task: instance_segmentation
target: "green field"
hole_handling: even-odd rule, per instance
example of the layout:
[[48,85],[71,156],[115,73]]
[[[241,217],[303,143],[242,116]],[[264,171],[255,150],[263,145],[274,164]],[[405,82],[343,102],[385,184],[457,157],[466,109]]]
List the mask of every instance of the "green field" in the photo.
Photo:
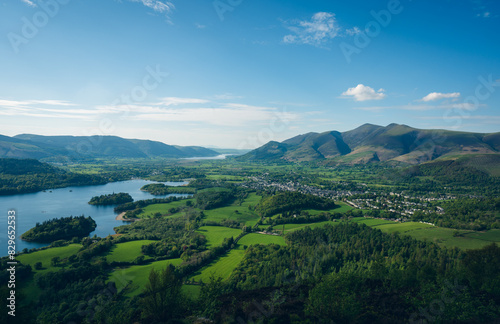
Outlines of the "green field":
[[500,242],[500,229],[494,229],[484,232],[472,232],[465,234],[466,237],[493,242]]
[[[421,223],[411,222],[402,223],[392,222],[389,224],[385,224],[377,225],[376,219],[373,219],[371,225],[368,220],[366,221],[358,221],[359,223],[363,223],[381,230],[386,233],[394,233],[396,232],[412,236],[417,239],[436,243],[441,246],[451,248],[455,247],[466,250],[469,249],[478,249],[494,242],[500,243],[500,230],[492,230],[485,232],[476,232],[468,230],[459,230],[448,228],[443,228]],[[459,233],[459,236],[454,236],[455,233]],[[383,220],[379,220],[378,221],[383,222]]]
[[149,275],[152,269],[161,270],[165,268],[169,264],[176,266],[181,264],[182,260],[180,258],[176,259],[164,260],[145,265],[133,266],[123,269],[115,269],[110,275],[108,281],[114,281],[119,292],[125,289],[125,296],[132,297],[140,294],[148,281]]
[[208,242],[208,247],[217,246],[221,245],[224,239],[231,237],[235,238],[241,233],[241,229],[235,229],[226,227],[218,226],[204,226],[199,228],[196,232],[197,232],[205,236]]
[[[143,246],[156,241],[148,240],[141,240],[139,241],[132,241],[123,243],[119,243],[113,246],[110,251],[107,255],[106,258],[108,262],[130,262],[134,261],[137,257],[142,255],[141,247]],[[145,256],[145,260],[149,258],[148,256]]]
[[393,224],[396,222],[379,219],[371,218],[363,218],[365,217],[359,219],[353,220],[360,224],[365,224],[372,227],[382,225],[389,224]]
[[169,209],[174,208],[178,208],[181,206],[185,206],[187,201],[192,201],[194,205],[194,199],[184,199],[182,200],[176,201],[168,203],[160,204],[155,204],[147,206],[143,208],[143,212],[136,217],[141,218],[148,218],[153,217],[154,214],[159,213],[163,215],[169,213]]
[[[288,232],[303,229],[306,227],[314,228],[319,227],[325,226],[327,224],[336,225],[334,224],[338,224],[341,222],[324,221],[322,222],[315,223],[297,224],[285,224],[285,234]],[[273,227],[276,230],[281,231],[283,227],[283,225],[278,225]]]
[[[483,247],[492,243],[493,241],[482,239],[481,232],[469,233],[472,231],[464,230],[459,230],[459,233],[464,235],[455,237],[452,235],[458,230],[448,228],[433,227],[425,229],[411,231],[406,234],[418,239],[434,242],[442,246],[451,248],[456,247],[466,250],[469,249],[478,249]],[[489,239],[493,236],[499,233],[488,234],[488,231],[484,236]],[[497,237],[495,242],[500,243],[500,238]]]
[[238,244],[239,248],[245,245],[249,246],[253,244],[265,244],[263,245],[271,244],[286,245],[284,238],[281,236],[271,235],[252,233],[244,236],[238,241]]
[[397,232],[404,233],[417,230],[424,229],[433,228],[434,226],[426,224],[414,222],[404,222],[406,223],[391,222],[390,224],[380,225],[376,225],[376,228],[381,230],[386,233],[390,233]]
[[256,195],[255,193],[251,193],[244,201],[241,205],[234,203],[229,206],[204,211],[205,217],[206,220],[219,222],[224,219],[231,219],[241,223],[244,223],[248,226],[254,226],[260,218],[257,213],[248,209],[249,206],[256,206],[261,199],[261,196]]
[[189,280],[208,282],[212,274],[213,274],[224,279],[228,279],[232,272],[241,261],[244,255],[244,251],[237,249],[233,249],[223,256],[214,261],[194,274]]
[[55,267],[51,265],[51,259],[57,256],[62,260],[68,257],[77,253],[81,249],[82,245],[80,244],[72,244],[62,247],[57,247],[51,248],[44,250],[26,254],[24,253],[16,257],[17,260],[24,264],[29,264],[32,268],[33,271],[38,271],[34,269],[34,264],[37,262],[42,262],[42,269],[38,272],[54,271],[60,269],[59,267]]
[[205,178],[212,180],[220,180],[230,182],[240,182],[245,180],[248,178],[241,176],[230,175],[218,174],[210,174]]

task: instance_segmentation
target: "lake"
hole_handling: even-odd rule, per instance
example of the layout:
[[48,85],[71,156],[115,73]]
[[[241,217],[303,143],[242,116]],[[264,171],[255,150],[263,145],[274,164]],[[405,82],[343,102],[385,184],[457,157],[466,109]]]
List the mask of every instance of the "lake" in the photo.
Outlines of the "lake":
[[[115,206],[92,206],[87,203],[94,196],[123,192],[128,193],[136,200],[140,200],[173,196],[189,196],[178,194],[159,196],[154,196],[146,192],[140,191],[141,187],[149,183],[155,183],[147,180],[130,180],[128,181],[116,182],[103,185],[72,187],[61,188],[43,192],[5,196],[0,196],[0,212],[3,216],[0,225],[0,256],[7,256],[7,215],[9,210],[14,209],[16,213],[16,251],[20,252],[25,248],[31,249],[50,245],[41,243],[27,242],[20,239],[21,235],[39,222],[55,218],[84,215],[93,217],[97,224],[97,229],[89,235],[103,237],[115,233],[113,228],[128,223],[115,220],[117,214],[113,210]],[[186,184],[189,182],[163,182],[168,185],[177,186]]]

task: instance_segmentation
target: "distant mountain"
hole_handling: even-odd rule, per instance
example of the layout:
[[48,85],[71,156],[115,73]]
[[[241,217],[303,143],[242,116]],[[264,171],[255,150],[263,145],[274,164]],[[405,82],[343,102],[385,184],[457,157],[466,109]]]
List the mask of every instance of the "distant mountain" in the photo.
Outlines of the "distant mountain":
[[0,135],[0,158],[29,158],[51,160],[63,160],[69,158],[74,161],[101,158],[156,158],[156,157],[167,158],[212,157],[220,154],[215,151],[201,147],[191,146],[186,147],[169,145],[159,142],[146,140],[126,139],[115,136],[46,136],[27,134],[23,134],[12,137],[4,136]]
[[365,124],[355,129],[342,133],[335,131],[320,133],[309,133],[291,138],[282,142],[270,142],[238,158],[243,161],[285,161],[294,162],[324,160],[339,163],[366,163],[378,161],[395,161],[416,164],[434,160],[441,157],[450,157],[458,155],[475,154],[500,154],[500,133],[485,134],[442,130],[429,130],[412,128],[406,125],[392,124],[385,127],[371,124]]

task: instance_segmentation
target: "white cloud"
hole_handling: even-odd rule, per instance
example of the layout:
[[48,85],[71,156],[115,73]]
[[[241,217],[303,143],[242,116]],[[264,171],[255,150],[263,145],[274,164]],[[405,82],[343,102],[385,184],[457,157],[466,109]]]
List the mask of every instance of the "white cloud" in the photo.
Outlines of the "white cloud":
[[134,120],[153,121],[178,122],[194,122],[219,126],[235,126],[240,127],[246,125],[250,125],[261,122],[268,122],[274,118],[278,118],[282,120],[290,120],[298,118],[294,113],[280,112],[274,108],[253,106],[238,104],[229,104],[221,107],[209,108],[170,108],[162,109],[155,113],[147,113],[142,109],[138,115],[131,116]]
[[164,14],[168,16],[175,8],[175,7],[173,3],[169,1],[151,0],[130,0],[128,1],[134,2],[138,2],[151,9],[158,13]]
[[340,29],[333,13],[323,12],[315,13],[310,20],[299,21],[292,26],[286,27],[294,33],[283,37],[283,42],[289,44],[306,44],[316,46],[320,46],[337,36]]
[[199,23],[195,23],[196,28],[201,29],[202,29],[206,28],[206,25],[203,25]]
[[21,1],[29,6],[34,7],[38,6],[32,1],[28,0],[21,0]]
[[164,97],[166,98],[162,98],[160,102],[155,104],[158,105],[163,105],[168,106],[172,105],[189,104],[202,104],[207,103],[210,101],[204,99],[192,98],[169,97]]
[[345,32],[347,35],[351,36],[356,35],[362,32],[361,31],[358,27],[354,27],[350,29],[346,29]]
[[377,106],[361,107],[353,108],[358,110],[378,112],[391,109],[396,110],[419,111],[442,110],[450,109],[472,111],[480,107],[486,107],[485,103],[477,106],[473,104],[469,103],[453,103],[455,104],[433,105],[427,105],[423,104],[419,105],[407,104],[409,105],[385,106]]
[[460,93],[459,92],[449,93],[443,93],[434,92],[430,93],[426,96],[420,100],[426,102],[439,100],[452,98],[456,98],[460,97]]
[[342,93],[342,97],[349,97],[353,98],[357,101],[376,100],[380,100],[385,98],[386,94],[384,93],[385,89],[380,89],[377,91],[370,87],[359,83],[356,87],[350,88],[346,91]]

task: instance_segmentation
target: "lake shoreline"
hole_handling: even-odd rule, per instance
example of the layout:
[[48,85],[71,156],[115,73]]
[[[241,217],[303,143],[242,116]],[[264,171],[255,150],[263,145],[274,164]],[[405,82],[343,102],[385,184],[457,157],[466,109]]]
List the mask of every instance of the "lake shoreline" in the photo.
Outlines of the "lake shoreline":
[[128,222],[133,222],[138,221],[141,219],[135,218],[124,218],[124,217],[126,213],[127,212],[123,212],[121,213],[115,217],[115,220],[123,221]]

